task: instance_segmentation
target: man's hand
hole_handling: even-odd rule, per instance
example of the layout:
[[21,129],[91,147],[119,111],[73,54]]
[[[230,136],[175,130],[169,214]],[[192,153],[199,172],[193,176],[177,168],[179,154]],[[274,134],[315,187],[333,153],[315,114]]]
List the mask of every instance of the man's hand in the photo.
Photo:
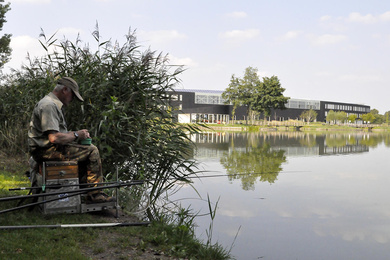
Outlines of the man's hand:
[[79,140],[83,140],[91,137],[90,136],[90,135],[87,129],[84,129],[76,131],[77,135],[78,133],[78,138]]
[[87,129],[83,129],[74,132],[70,132],[64,133],[54,131],[50,131],[48,134],[49,141],[54,144],[58,144],[63,145],[70,143],[76,140],[75,134],[76,132],[78,136],[78,140],[83,140],[87,138],[90,138],[90,135]]

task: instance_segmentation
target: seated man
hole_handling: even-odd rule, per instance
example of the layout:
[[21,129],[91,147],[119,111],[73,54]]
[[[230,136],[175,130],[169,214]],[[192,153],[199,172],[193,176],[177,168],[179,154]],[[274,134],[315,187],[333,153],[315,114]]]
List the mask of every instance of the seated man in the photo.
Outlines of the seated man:
[[[71,77],[65,77],[58,80],[57,84],[53,91],[47,95],[37,103],[33,111],[29,127],[28,138],[30,153],[35,161],[40,162],[49,160],[68,161],[78,161],[80,165],[85,165],[86,170],[82,172],[82,167],[80,168],[81,172],[80,174],[81,182],[94,183],[98,183],[103,181],[101,160],[97,147],[93,145],[80,145],[76,142],[90,137],[88,130],[84,129],[76,131],[68,131],[63,109],[68,106],[75,96],[80,101],[84,101],[79,92],[79,86]],[[93,203],[106,202],[114,201],[113,198],[100,191],[88,192],[88,200]]]

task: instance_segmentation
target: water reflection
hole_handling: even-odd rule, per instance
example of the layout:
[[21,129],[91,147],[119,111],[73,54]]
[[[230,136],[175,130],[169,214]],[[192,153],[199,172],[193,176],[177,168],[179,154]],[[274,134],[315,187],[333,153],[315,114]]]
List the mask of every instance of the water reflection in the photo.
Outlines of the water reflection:
[[278,174],[282,169],[282,163],[286,162],[285,150],[272,150],[269,143],[263,143],[258,146],[255,142],[251,145],[248,145],[245,150],[239,149],[233,149],[227,152],[224,152],[220,160],[221,165],[226,169],[226,172],[230,181],[237,179],[241,179],[243,190],[254,190],[256,180],[258,179],[263,182],[275,183]]
[[[377,259],[387,259],[390,254],[390,191],[388,187],[390,180],[388,172],[390,151],[389,146],[390,134],[386,133],[340,132],[336,133],[270,132],[268,133],[209,133],[192,137],[198,147],[193,156],[204,166],[205,174],[226,173],[227,177],[211,178],[194,180],[195,191],[188,186],[176,194],[177,198],[195,198],[187,200],[183,207],[190,205],[198,212],[207,213],[208,204],[198,199],[208,197],[215,201],[220,198],[214,225],[215,240],[229,248],[234,240],[239,227],[240,231],[231,253],[238,259]],[[197,236],[204,238],[205,231],[210,224],[208,218],[197,218]]]
[[389,145],[389,136],[385,135],[362,132],[348,133],[315,133],[293,132],[270,132],[248,133],[228,133],[211,132],[192,136],[192,140],[197,144],[197,149],[194,153],[194,159],[219,158],[221,164],[225,169],[230,181],[240,179],[242,183],[242,189],[247,190],[254,190],[255,184],[257,180],[263,182],[274,183],[277,179],[278,174],[283,170],[282,166],[286,161],[288,157],[315,156],[334,155],[361,153],[369,152],[369,147],[376,147],[379,143],[384,142]]

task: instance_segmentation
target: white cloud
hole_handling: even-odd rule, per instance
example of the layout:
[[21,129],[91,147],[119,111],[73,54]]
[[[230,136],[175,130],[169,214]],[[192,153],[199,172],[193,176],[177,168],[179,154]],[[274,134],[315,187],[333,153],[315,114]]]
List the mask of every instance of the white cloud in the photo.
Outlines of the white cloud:
[[187,38],[187,36],[175,30],[162,30],[158,31],[150,31],[148,32],[144,31],[140,31],[138,35],[139,35],[140,40],[141,38],[145,40],[150,41],[153,43],[165,43],[177,40],[182,40]]
[[51,3],[51,0],[10,0],[5,2],[10,2],[12,5],[12,3],[21,4],[27,3],[28,4],[46,4]]
[[249,29],[245,30],[234,30],[219,34],[219,36],[220,38],[228,40],[228,41],[239,42],[250,40],[257,37],[259,34],[260,33],[259,30],[255,29]]
[[325,35],[315,36],[310,36],[312,43],[316,45],[331,45],[339,43],[344,41],[348,39],[347,38],[345,35],[337,34],[323,34]]
[[380,20],[385,21],[390,21],[390,11],[386,12],[380,15],[379,18]]
[[390,21],[390,11],[388,11],[382,14],[376,15],[369,14],[363,15],[357,12],[354,12],[350,14],[346,20],[350,22],[354,22],[368,24],[373,24],[378,22],[381,21],[385,22]]
[[328,15],[325,15],[321,17],[320,20],[321,22],[328,21],[332,19],[332,17]]
[[290,31],[288,32],[281,37],[280,39],[286,41],[291,40],[296,38],[303,33],[301,32],[303,31]]
[[6,69],[8,67],[16,69],[20,68],[21,65],[27,61],[26,59],[28,54],[29,54],[31,58],[38,57],[42,56],[44,54],[44,50],[38,40],[38,39],[28,36],[24,35],[22,36],[12,37],[11,40],[10,47],[12,48],[12,52],[11,61],[5,65]]
[[196,67],[199,65],[194,60],[188,57],[183,58],[179,58],[171,55],[169,55],[170,64],[173,65],[183,65],[187,67]]
[[239,12],[234,12],[226,14],[226,16],[234,18],[245,18],[247,17],[247,13],[246,12],[242,12],[243,11]]
[[371,14],[363,15],[359,14],[361,13],[354,12],[350,14],[349,15],[347,19],[347,20],[351,22],[356,22],[370,24],[375,23],[377,20],[377,18]]

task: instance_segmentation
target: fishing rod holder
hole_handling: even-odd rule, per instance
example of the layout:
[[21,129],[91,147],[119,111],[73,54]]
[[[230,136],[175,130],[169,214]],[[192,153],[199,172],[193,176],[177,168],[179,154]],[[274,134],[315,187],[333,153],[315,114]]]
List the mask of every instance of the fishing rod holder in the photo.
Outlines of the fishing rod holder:
[[[42,201],[51,200],[57,198],[57,200],[40,204],[40,208],[44,214],[67,213],[82,213],[112,209],[116,209],[118,213],[119,206],[118,203],[118,194],[116,194],[116,201],[100,203],[90,203],[87,198],[87,194],[81,194],[68,197],[68,192],[74,192],[78,190],[80,183],[78,161],[44,161],[39,167],[38,171],[35,172],[36,185],[42,187],[42,191],[48,196],[39,197],[38,201]],[[50,186],[65,186],[58,188],[50,188]],[[49,193],[58,193],[63,191],[63,193],[52,195]]]

